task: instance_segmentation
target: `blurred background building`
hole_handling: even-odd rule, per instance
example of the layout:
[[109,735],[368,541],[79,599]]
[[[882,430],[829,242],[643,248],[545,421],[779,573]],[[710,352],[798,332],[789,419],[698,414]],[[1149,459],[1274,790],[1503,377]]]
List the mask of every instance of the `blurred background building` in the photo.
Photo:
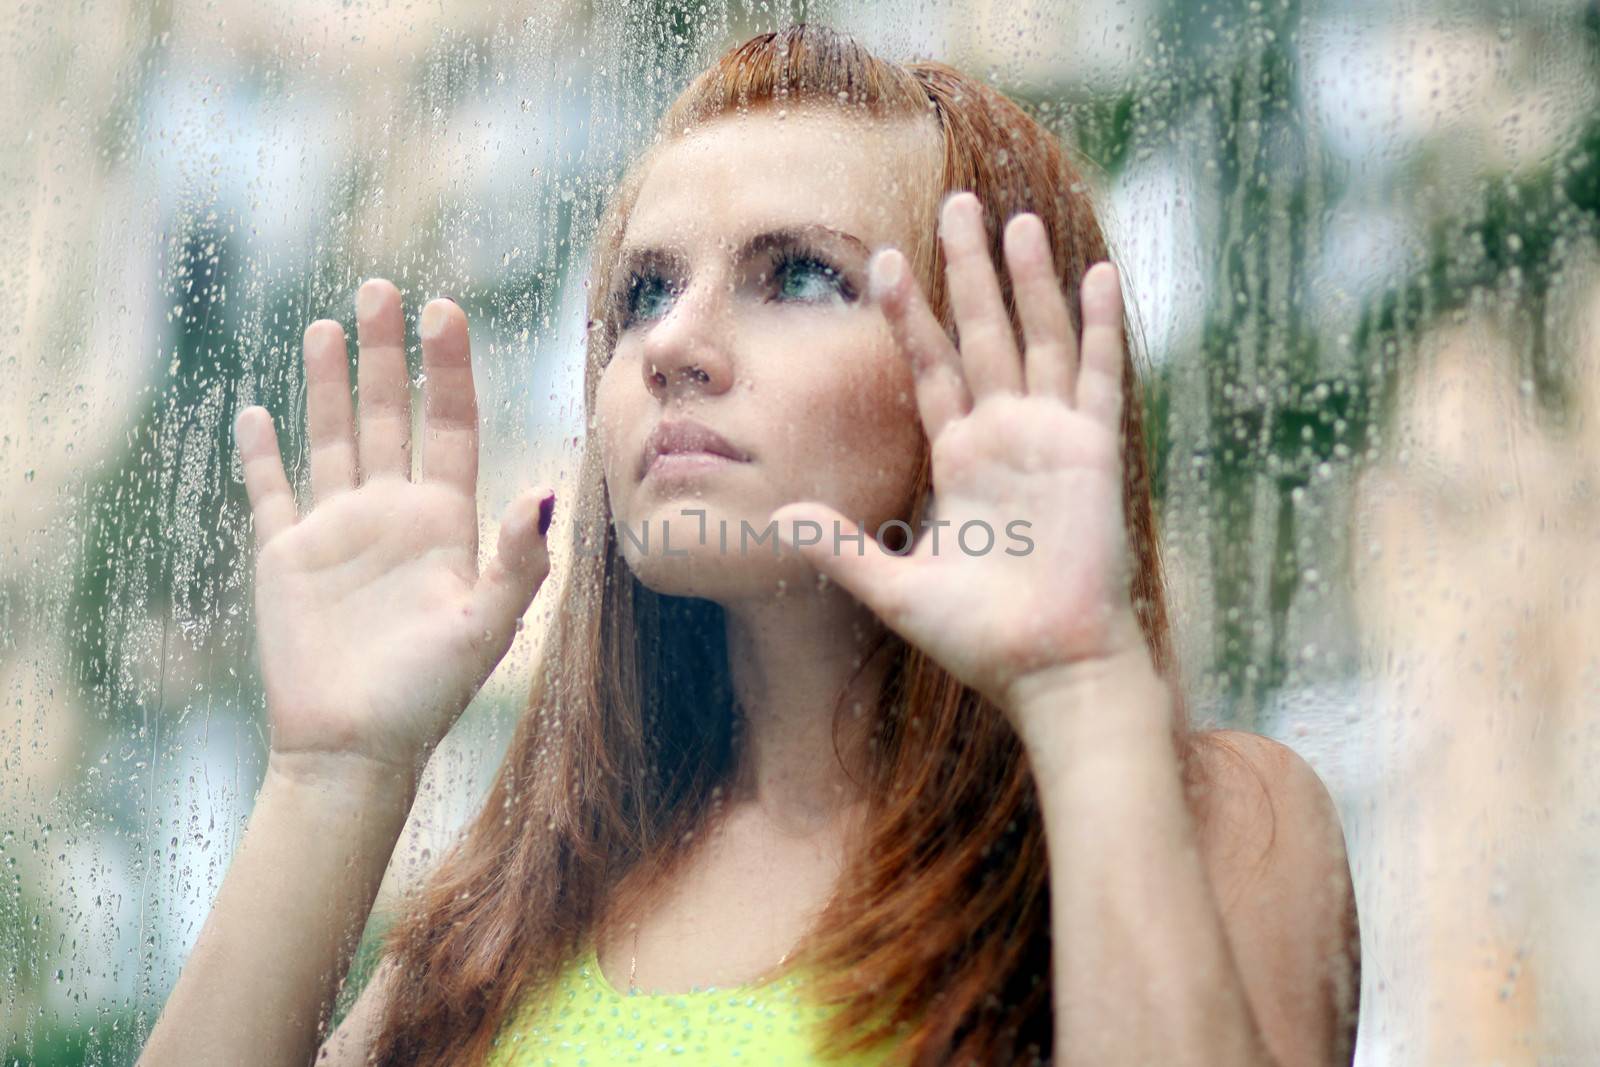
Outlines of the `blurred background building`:
[[[7,1064],[132,1063],[211,905],[264,773],[265,727],[253,652],[249,513],[231,449],[232,413],[258,401],[275,411],[294,474],[305,480],[299,335],[314,317],[353,323],[354,290],[372,275],[396,281],[413,316],[427,298],[451,293],[470,315],[485,431],[480,505],[491,517],[524,485],[560,482],[575,471],[587,248],[607,188],[686,77],[734,41],[799,18],[832,23],[890,58],[940,57],[1013,94],[1076,150],[1105,211],[1140,324],[1155,467],[1182,663],[1201,724],[1257,729],[1292,744],[1319,770],[1340,804],[1357,879],[1364,956],[1359,1064],[1600,1064],[1600,698],[1600,504],[1600,5],[1592,0],[1052,0],[800,3],[795,0],[383,3],[92,0],[81,5],[14,5],[5,11],[0,222],[6,325],[0,329],[0,1011]],[[480,802],[538,660],[538,607],[510,656],[436,756],[368,930]]]

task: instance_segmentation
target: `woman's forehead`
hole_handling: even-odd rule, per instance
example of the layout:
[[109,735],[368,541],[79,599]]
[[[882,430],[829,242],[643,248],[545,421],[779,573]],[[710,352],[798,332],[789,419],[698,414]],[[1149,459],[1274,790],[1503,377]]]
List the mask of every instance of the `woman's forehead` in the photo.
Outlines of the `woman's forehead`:
[[682,245],[710,234],[726,234],[760,224],[793,225],[815,222],[849,232],[871,245],[905,240],[907,233],[925,222],[940,174],[939,144],[932,123],[851,117],[829,112],[793,111],[781,118],[770,108],[720,117],[658,148],[653,154],[628,220],[626,244],[631,247]]

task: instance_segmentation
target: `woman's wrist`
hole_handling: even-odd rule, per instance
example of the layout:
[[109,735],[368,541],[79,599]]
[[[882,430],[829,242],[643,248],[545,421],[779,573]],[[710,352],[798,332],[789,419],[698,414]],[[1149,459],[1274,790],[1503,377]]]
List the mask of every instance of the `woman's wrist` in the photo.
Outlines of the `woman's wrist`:
[[1142,646],[1114,656],[1059,666],[1018,678],[1009,691],[1004,708],[1034,766],[1036,779],[1056,778],[1089,761],[1144,747],[1148,742],[1170,742],[1174,703],[1166,681],[1155,668],[1147,652]]
[[267,776],[299,789],[308,789],[337,802],[338,797],[345,796],[363,805],[386,802],[404,805],[407,810],[416,793],[420,772],[360,753],[325,750],[310,750],[287,752],[269,750]]

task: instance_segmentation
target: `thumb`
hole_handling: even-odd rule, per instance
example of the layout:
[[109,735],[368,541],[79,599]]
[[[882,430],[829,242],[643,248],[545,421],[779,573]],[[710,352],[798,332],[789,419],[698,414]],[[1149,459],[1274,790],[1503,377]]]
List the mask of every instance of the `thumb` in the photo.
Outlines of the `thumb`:
[[806,559],[816,569],[892,624],[899,613],[902,578],[911,562],[887,550],[858,523],[847,519],[834,509],[819,503],[808,502],[785,505],[771,513],[768,521],[776,523],[779,539]]
[[546,534],[554,503],[554,491],[521,493],[506,509],[499,532],[496,552],[478,578],[472,594],[475,609],[496,634],[509,633],[527,609],[549,572],[549,558]]

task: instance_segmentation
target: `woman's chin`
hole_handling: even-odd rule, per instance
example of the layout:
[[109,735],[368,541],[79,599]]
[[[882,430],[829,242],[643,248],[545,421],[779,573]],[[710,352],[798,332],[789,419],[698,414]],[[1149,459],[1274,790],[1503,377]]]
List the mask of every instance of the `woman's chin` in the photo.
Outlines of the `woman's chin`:
[[625,543],[620,547],[628,567],[645,587],[661,595],[701,598],[723,603],[775,597],[817,581],[815,568],[789,548],[780,546],[776,555],[770,546],[739,552],[734,545],[724,552],[716,543],[700,545],[691,544],[681,549],[674,545],[669,553],[653,548],[647,552]]

